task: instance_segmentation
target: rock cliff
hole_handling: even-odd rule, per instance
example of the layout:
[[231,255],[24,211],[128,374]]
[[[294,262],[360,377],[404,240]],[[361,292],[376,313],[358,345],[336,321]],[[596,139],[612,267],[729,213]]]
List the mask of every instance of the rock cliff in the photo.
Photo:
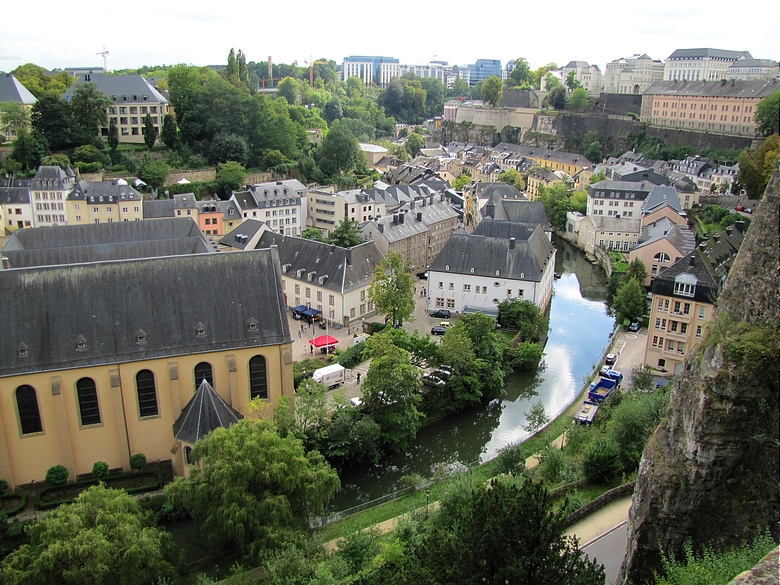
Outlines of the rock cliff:
[[686,370],[674,381],[668,416],[653,433],[643,453],[630,515],[626,557],[619,582],[639,585],[652,580],[654,570],[661,569],[661,551],[681,559],[685,541],[689,538],[695,550],[707,542],[716,548],[733,545],[755,533],[759,527],[768,526],[777,539],[780,511],[778,378],[780,305],[778,270],[778,196],[780,192],[780,171],[778,167],[758,208],[718,301],[718,313],[700,346],[686,363]]

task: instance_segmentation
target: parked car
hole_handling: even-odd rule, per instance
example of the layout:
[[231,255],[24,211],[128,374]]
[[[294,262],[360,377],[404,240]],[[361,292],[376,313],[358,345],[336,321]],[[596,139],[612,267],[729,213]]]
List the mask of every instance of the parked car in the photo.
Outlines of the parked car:
[[608,365],[614,365],[616,362],[617,356],[614,354],[610,353],[606,356],[605,360],[605,364]]
[[451,326],[450,322],[448,321],[441,321],[439,324],[439,326],[447,328]]
[[431,313],[431,317],[449,319],[451,316],[451,311],[446,309],[439,309]]
[[745,207],[743,206],[737,206],[736,208],[735,206],[735,211],[740,212],[745,211]]
[[639,321],[635,320],[636,321],[632,321],[628,329],[632,332],[636,332],[640,330],[641,329],[641,325]]
[[607,371],[608,373],[610,370],[610,366],[608,365],[603,365],[600,369],[599,375],[602,376],[602,377],[607,375]]
[[427,280],[428,278],[428,273],[427,271],[425,272],[421,272],[416,274],[417,278],[423,280]]
[[446,327],[438,326],[433,326],[431,330],[431,334],[434,335],[444,335],[446,332]]

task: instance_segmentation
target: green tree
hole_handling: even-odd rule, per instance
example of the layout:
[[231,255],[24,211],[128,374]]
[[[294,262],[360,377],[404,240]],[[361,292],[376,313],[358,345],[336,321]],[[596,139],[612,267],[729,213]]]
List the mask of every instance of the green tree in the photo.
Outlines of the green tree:
[[156,528],[153,513],[142,510],[139,501],[122,490],[107,489],[102,486],[94,486],[85,491],[71,504],[57,508],[27,528],[31,544],[25,544],[5,558],[0,568],[3,582],[8,585],[45,585],[53,583],[86,583],[94,585],[145,585],[161,579],[172,579],[176,576],[172,564],[175,554],[175,547],[169,533]]
[[457,483],[442,499],[439,510],[431,513],[429,518],[403,534],[399,553],[385,558],[380,562],[381,578],[385,583],[454,583],[474,585],[480,583],[530,585],[602,585],[605,579],[603,566],[587,559],[577,547],[576,541],[565,536],[565,512],[555,511],[552,499],[543,487],[533,482],[501,477],[491,481],[489,486],[467,479]]
[[498,107],[503,93],[503,84],[500,77],[496,76],[492,76],[483,82],[481,90],[482,99],[494,107]]
[[569,97],[567,107],[574,111],[584,111],[588,109],[590,102],[587,92],[584,88],[580,87],[572,91]]
[[755,117],[757,129],[765,136],[780,133],[780,89],[762,99],[757,106]]
[[304,540],[309,520],[323,512],[325,505],[339,487],[339,477],[318,451],[306,452],[301,441],[291,435],[282,438],[269,421],[243,419],[229,428],[218,428],[196,444],[192,452],[194,466],[188,478],[179,478],[166,488],[166,494],[173,503],[183,507],[202,523],[202,532],[213,545],[235,545],[256,561],[264,551]]
[[107,142],[109,147],[112,152],[117,150],[119,143],[119,134],[116,119],[112,117],[109,123]]
[[572,92],[577,89],[582,88],[582,85],[580,81],[576,79],[576,71],[570,71],[567,76],[565,83],[566,87]]
[[45,478],[46,483],[56,486],[65,484],[69,476],[69,471],[64,465],[59,464],[53,466],[48,469]]
[[548,320],[536,304],[528,300],[517,298],[511,298],[499,303],[498,308],[499,313],[498,318],[498,322],[504,327],[517,328],[519,337],[523,341],[538,342],[547,332]]
[[21,164],[22,168],[29,170],[35,170],[40,165],[43,158],[49,154],[49,149],[45,139],[35,130],[27,132],[23,131],[19,132],[13,144],[13,149],[11,157],[16,161]]
[[325,242],[325,239],[320,230],[316,228],[307,228],[301,233],[301,237],[308,239],[317,240],[315,241]]
[[619,323],[625,319],[632,320],[643,316],[646,312],[646,294],[643,286],[639,282],[636,277],[633,277],[620,286],[613,301],[613,308],[617,313]]
[[647,280],[648,274],[647,270],[641,259],[637,257],[630,262],[624,277],[624,281],[627,282],[632,278],[636,278],[639,283],[643,283]]
[[107,463],[99,461],[93,464],[92,473],[93,477],[99,480],[103,480],[107,478],[109,474],[109,468]]
[[530,410],[525,413],[526,419],[526,424],[522,426],[525,431],[533,434],[550,421],[550,419],[541,400],[537,400],[532,406]]
[[381,435],[383,442],[396,449],[404,449],[415,435],[422,422],[423,415],[418,411],[417,406],[421,399],[420,392],[422,385],[418,368],[411,364],[409,352],[394,345],[389,337],[379,334],[372,344],[371,352],[374,356],[362,387],[364,402],[370,410],[372,417],[381,427]]
[[44,68],[34,64],[29,63],[20,66],[13,71],[13,74],[19,82],[23,84],[39,101],[48,98],[59,99],[72,84],[76,82],[76,78],[63,70],[54,74]]
[[55,150],[67,148],[77,143],[78,128],[69,104],[57,96],[44,96],[33,105],[31,113],[31,121],[33,128],[45,137],[50,147]]
[[335,120],[327,134],[323,139],[317,152],[317,161],[325,176],[333,176],[339,173],[351,171],[357,162],[360,152],[358,141],[343,120]]
[[310,449],[317,448],[326,432],[329,420],[329,413],[327,397],[328,387],[310,378],[305,378],[296,389],[296,395],[283,398],[275,410],[274,417],[280,435],[285,436],[289,434],[304,441],[305,446]]
[[[508,368],[505,361],[508,345],[504,339],[495,327],[495,319],[479,312],[475,314],[464,314],[453,327],[454,331],[461,330],[467,335],[471,342],[478,369],[477,376],[480,381],[480,391],[486,395],[501,395],[505,392],[503,381]],[[453,331],[449,331],[444,336],[448,335]]]
[[558,77],[551,73],[547,73],[544,78],[544,89],[549,92],[556,88],[563,87],[561,82]]
[[242,165],[247,163],[249,155],[249,146],[246,139],[242,136],[236,134],[220,133],[215,136],[206,153],[206,157],[209,163],[215,166],[228,161],[235,161]]
[[157,139],[159,133],[157,128],[154,124],[152,120],[151,114],[147,114],[144,120],[144,141],[149,150],[152,150]]
[[166,163],[161,160],[155,159],[151,159],[144,162],[140,168],[138,174],[139,178],[154,188],[161,188],[165,183],[170,173],[170,169]]
[[179,145],[178,129],[175,118],[172,114],[166,114],[163,120],[162,132],[161,133],[161,138],[164,144],[170,149],[177,149]]
[[583,472],[589,483],[596,485],[609,482],[619,471],[621,467],[620,460],[620,445],[613,439],[606,435],[600,435],[586,447],[582,462]]
[[603,152],[601,144],[597,141],[595,141],[590,143],[586,150],[585,149],[584,155],[588,160],[595,163],[600,163],[603,159]]
[[30,127],[30,114],[26,106],[20,103],[0,103],[0,123],[3,123],[1,128],[4,133],[12,133],[17,134],[28,131]]
[[760,200],[780,158],[780,136],[776,134],[767,138],[761,146],[754,150],[745,150],[738,156],[739,170],[738,181],[743,187],[750,198],[756,200]]
[[471,184],[471,177],[466,173],[462,173],[453,183],[453,188],[457,191],[462,191],[466,185]]
[[58,166],[64,170],[71,165],[71,162],[67,155],[61,154],[53,154],[44,157],[41,162],[41,165],[48,166]]
[[328,235],[326,242],[345,248],[349,248],[358,245],[364,241],[358,229],[358,225],[357,221],[345,217]]
[[246,173],[244,168],[240,163],[233,161],[218,164],[218,169],[215,180],[218,192],[223,198],[229,198],[232,192],[239,189],[243,186],[246,179]]
[[543,202],[548,220],[552,226],[562,230],[565,229],[567,218],[567,213],[572,210],[571,200],[573,193],[572,188],[565,183],[556,183],[549,187],[542,185],[540,186],[538,199]]
[[287,101],[289,105],[295,105],[299,103],[301,90],[298,80],[291,77],[287,77],[278,83],[276,96],[280,97],[284,97]]
[[565,110],[568,101],[566,93],[566,88],[562,86],[557,86],[550,88],[548,87],[549,91],[548,95],[544,99],[548,105],[557,110]]
[[414,284],[409,272],[409,267],[404,264],[402,256],[394,252],[390,252],[375,269],[375,277],[369,288],[369,297],[374,304],[378,313],[387,315],[391,325],[413,320],[412,315],[415,307],[414,292]]
[[519,190],[523,190],[524,186],[524,181],[522,175],[515,169],[510,169],[501,173],[500,173],[497,179],[500,182],[506,183],[515,186]]
[[528,61],[522,57],[518,57],[514,63],[514,68],[509,75],[508,83],[510,83],[512,87],[520,87],[526,84],[530,85],[534,79],[534,75],[531,70]]
[[88,137],[99,136],[99,129],[108,125],[107,110],[111,103],[107,97],[100,91],[94,83],[83,83],[76,88],[72,94],[70,104],[73,115],[77,125]]
[[544,79],[550,71],[557,70],[558,68],[557,63],[551,62],[533,71],[533,86],[537,89],[542,89],[542,83]]
[[409,154],[412,158],[416,157],[420,152],[422,148],[426,148],[427,142],[423,136],[417,133],[413,133],[408,136],[405,142],[405,147]]

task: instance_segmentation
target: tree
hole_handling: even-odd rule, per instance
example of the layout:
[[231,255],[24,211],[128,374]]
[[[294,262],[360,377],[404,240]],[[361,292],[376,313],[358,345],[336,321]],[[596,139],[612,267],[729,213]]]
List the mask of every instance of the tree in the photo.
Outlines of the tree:
[[756,200],[760,200],[780,158],[780,135],[773,135],[768,137],[758,149],[752,150],[745,150],[738,156],[739,170],[738,181],[743,187],[750,198]]
[[71,162],[67,155],[61,154],[52,154],[44,157],[41,162],[41,165],[46,166],[58,166],[64,170],[71,165]]
[[143,163],[138,173],[139,178],[154,188],[159,188],[163,186],[167,180],[170,170],[167,164],[161,160],[151,159]]
[[467,478],[455,484],[441,500],[440,508],[420,523],[418,528],[413,527],[402,534],[402,552],[379,563],[386,583],[453,583],[473,585],[485,583],[523,585],[602,585],[605,579],[604,566],[587,559],[577,547],[576,540],[565,536],[565,513],[554,509],[553,501],[546,489],[537,483],[509,477],[499,477],[487,485]]
[[144,141],[148,148],[152,150],[157,139],[158,135],[158,129],[154,124],[152,120],[151,114],[147,114],[144,120]]
[[572,92],[577,89],[582,88],[582,85],[580,81],[576,79],[576,71],[570,71],[567,76],[565,82],[566,87]]
[[395,252],[390,252],[375,269],[375,277],[369,288],[369,297],[374,304],[378,313],[388,315],[388,319],[393,325],[413,320],[412,316],[415,306],[413,281],[409,273],[409,267],[404,264],[402,256]]
[[453,188],[457,191],[462,191],[466,185],[471,184],[471,178],[468,174],[464,172],[453,182]]
[[755,117],[757,129],[765,136],[780,133],[780,89],[772,94],[762,99],[757,106]]
[[547,332],[548,320],[536,304],[528,300],[517,298],[511,298],[499,303],[498,308],[499,313],[498,318],[498,322],[504,327],[508,327],[517,328],[519,337],[523,341],[538,342]]
[[298,80],[291,77],[287,77],[278,83],[277,90],[277,97],[284,97],[290,106],[299,103],[300,87]]
[[175,118],[172,114],[166,114],[163,120],[162,132],[161,133],[161,138],[164,144],[170,149],[176,149],[179,144],[178,129]]
[[388,336],[380,334],[372,342],[371,350],[374,357],[365,378],[362,390],[365,403],[370,410],[372,417],[380,426],[383,442],[399,450],[404,448],[415,435],[422,422],[422,414],[416,409],[421,399],[420,392],[422,385],[418,368],[410,363],[409,352],[394,345]]
[[641,259],[637,257],[630,262],[624,277],[624,281],[627,282],[632,278],[636,278],[639,283],[643,283],[647,280],[648,274],[647,270]]
[[99,135],[99,129],[108,125],[107,113],[107,109],[110,105],[110,101],[97,87],[94,83],[83,83],[76,88],[73,93],[71,99],[70,104],[73,116],[78,126],[86,135],[91,137]]
[[522,426],[525,431],[533,434],[549,422],[550,419],[541,400],[538,400],[532,405],[531,410],[525,413],[526,419],[526,424]]
[[482,99],[494,107],[498,107],[503,93],[503,84],[500,77],[496,76],[493,76],[484,81],[481,89]]
[[33,105],[31,113],[31,121],[33,128],[46,138],[50,148],[57,150],[69,147],[77,143],[78,128],[69,104],[57,96],[46,96],[41,98]]
[[558,77],[551,73],[547,73],[544,78],[544,89],[549,92],[558,87],[562,87],[562,83]]
[[631,320],[636,319],[642,316],[646,313],[646,294],[644,288],[639,282],[636,277],[632,277],[629,281],[620,286],[613,301],[613,309],[617,312],[619,322],[625,319]]
[[357,221],[348,218],[344,218],[329,234],[326,239],[327,243],[335,244],[340,247],[347,248],[358,245],[364,241],[358,229],[358,225]]
[[584,155],[588,160],[595,163],[600,163],[603,159],[603,153],[601,144],[597,141],[595,141],[590,143],[586,150],[585,149]]
[[549,72],[558,69],[557,63],[551,62],[533,71],[533,86],[537,89],[542,89],[542,82]]
[[580,87],[573,90],[570,95],[568,101],[568,108],[574,111],[585,111],[589,106],[590,101],[587,92],[584,88]]
[[206,157],[209,163],[215,166],[228,161],[234,161],[242,165],[247,164],[249,153],[249,146],[245,138],[239,135],[226,133],[220,133],[215,136],[206,153]]
[[530,85],[534,78],[534,75],[531,70],[528,61],[522,57],[518,57],[514,63],[514,68],[509,75],[509,79],[513,87],[520,87],[526,84]]
[[333,176],[341,172],[348,172],[353,169],[358,159],[360,152],[358,141],[343,120],[336,120],[323,140],[317,152],[317,161],[325,176]]
[[119,135],[116,120],[113,116],[110,120],[109,124],[107,140],[109,148],[112,152],[117,150],[119,143]]
[[421,149],[427,147],[427,142],[423,136],[417,133],[413,133],[408,136],[405,142],[406,149],[411,157],[414,158],[420,153]]
[[0,121],[2,125],[1,129],[6,133],[18,134],[29,130],[30,122],[30,117],[28,109],[22,103],[0,103]]
[[5,558],[0,569],[0,574],[7,585],[44,585],[54,583],[86,583],[94,585],[145,585],[163,579],[174,579],[175,573],[172,563],[175,556],[175,547],[169,533],[156,528],[153,513],[142,510],[139,501],[122,490],[107,489],[103,486],[94,486],[81,494],[74,502],[55,509],[27,528],[31,544],[25,544]]
[[609,482],[620,470],[620,446],[615,440],[606,435],[601,435],[588,445],[583,456],[582,464],[583,472],[589,483],[596,485]]
[[557,110],[562,110],[566,108],[567,101],[566,88],[562,86],[556,86],[549,90],[549,92],[545,99],[550,106]]
[[72,84],[76,82],[76,78],[63,70],[54,74],[40,66],[30,63],[17,67],[13,72],[13,74],[19,82],[33,94],[38,100],[49,99],[47,98],[59,99]]
[[[508,347],[507,343],[495,327],[495,319],[479,312],[475,314],[464,314],[453,327],[455,330],[462,329],[471,341],[478,367],[477,377],[480,381],[481,393],[491,395],[502,395],[505,390],[503,382],[507,370],[505,358]],[[449,330],[445,336],[450,334]]]
[[24,169],[32,170],[36,169],[40,165],[43,158],[49,154],[49,149],[44,138],[36,131],[33,130],[28,132],[22,131],[18,134],[13,144],[13,151],[11,157],[16,161],[21,164]]
[[274,416],[280,435],[285,436],[289,434],[303,441],[308,449],[314,449],[318,447],[322,438],[327,432],[329,410],[327,397],[328,387],[324,384],[316,381],[311,378],[305,378],[296,390],[296,395],[283,398],[277,407]]
[[325,239],[320,230],[316,228],[307,228],[301,233],[301,237],[307,239],[315,240],[316,241],[325,242]]
[[310,519],[322,513],[327,502],[339,487],[339,477],[318,451],[306,452],[301,441],[290,434],[283,438],[269,421],[243,419],[229,428],[218,428],[196,444],[191,454],[195,464],[188,478],[179,478],[166,488],[166,494],[172,502],[187,509],[191,515],[202,522],[202,532],[213,545],[234,545],[256,561],[264,551],[304,540]]
[[218,193],[226,199],[230,197],[232,191],[237,190],[243,186],[246,179],[246,173],[244,168],[240,163],[233,161],[229,161],[218,165],[218,169],[215,180]]

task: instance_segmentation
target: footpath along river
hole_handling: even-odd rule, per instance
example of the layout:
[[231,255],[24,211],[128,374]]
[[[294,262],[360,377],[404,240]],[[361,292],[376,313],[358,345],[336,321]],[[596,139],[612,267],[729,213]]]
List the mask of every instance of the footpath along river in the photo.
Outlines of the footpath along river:
[[330,512],[338,512],[384,496],[402,488],[401,479],[404,475],[418,474],[425,478],[431,477],[439,470],[449,469],[492,459],[502,447],[524,440],[530,434],[522,428],[526,421],[526,414],[534,403],[540,400],[551,419],[560,414],[576,397],[602,356],[614,327],[614,319],[607,314],[605,279],[603,270],[588,263],[582,252],[556,237],[554,243],[557,249],[556,272],[562,276],[555,281],[550,314],[550,330],[545,352],[545,368],[535,374],[515,374],[506,379],[506,396],[456,415],[449,416],[420,430],[415,440],[405,452],[388,455],[377,465],[345,470],[341,475],[342,489],[330,503]]

